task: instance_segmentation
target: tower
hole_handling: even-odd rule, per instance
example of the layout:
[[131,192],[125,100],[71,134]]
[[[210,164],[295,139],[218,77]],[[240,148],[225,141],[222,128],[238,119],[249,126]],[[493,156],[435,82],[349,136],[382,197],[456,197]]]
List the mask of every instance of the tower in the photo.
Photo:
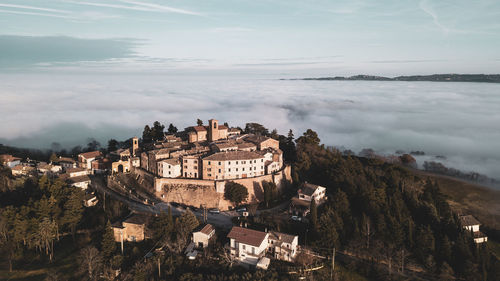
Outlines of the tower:
[[209,122],[209,131],[208,129],[209,137],[209,141],[215,141],[219,139],[219,125],[218,120],[212,119],[210,119]]
[[132,140],[132,156],[135,157],[136,157],[136,154],[139,148],[139,145],[138,140],[140,140],[136,137],[135,136]]

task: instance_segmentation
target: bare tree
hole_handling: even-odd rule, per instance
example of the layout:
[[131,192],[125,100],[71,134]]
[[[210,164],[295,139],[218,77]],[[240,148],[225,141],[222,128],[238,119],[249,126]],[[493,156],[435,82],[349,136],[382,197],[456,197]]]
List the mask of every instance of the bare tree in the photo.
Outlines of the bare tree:
[[88,276],[88,280],[97,280],[102,266],[102,258],[98,250],[95,247],[89,246],[81,250],[80,259],[80,268],[81,272]]

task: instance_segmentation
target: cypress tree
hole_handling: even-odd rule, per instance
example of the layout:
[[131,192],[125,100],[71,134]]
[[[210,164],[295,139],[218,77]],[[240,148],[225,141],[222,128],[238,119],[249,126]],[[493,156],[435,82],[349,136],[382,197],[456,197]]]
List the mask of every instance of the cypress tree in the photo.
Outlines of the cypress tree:
[[110,221],[108,220],[103,236],[102,240],[101,249],[104,257],[108,259],[112,257],[116,249],[116,243],[115,241],[113,229],[112,229]]

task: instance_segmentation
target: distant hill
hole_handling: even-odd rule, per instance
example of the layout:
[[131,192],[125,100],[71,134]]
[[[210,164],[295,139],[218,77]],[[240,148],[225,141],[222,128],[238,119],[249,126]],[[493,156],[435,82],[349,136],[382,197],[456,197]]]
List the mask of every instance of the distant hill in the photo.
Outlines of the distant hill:
[[426,75],[404,76],[399,76],[391,78],[387,77],[379,76],[363,75],[359,75],[347,77],[338,76],[334,77],[304,78],[294,79],[280,79],[283,80],[313,80],[326,81],[330,80],[343,81],[359,80],[368,81],[420,81],[443,82],[473,82],[496,83],[500,83],[500,74],[435,74],[431,75]]

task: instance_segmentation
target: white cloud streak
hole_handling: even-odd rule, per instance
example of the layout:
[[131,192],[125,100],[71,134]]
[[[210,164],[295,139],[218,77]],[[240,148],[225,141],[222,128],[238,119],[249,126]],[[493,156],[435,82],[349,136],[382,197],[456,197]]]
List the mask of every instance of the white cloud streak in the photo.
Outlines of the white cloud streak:
[[71,19],[75,19],[74,17],[65,15],[50,14],[33,12],[16,11],[0,9],[0,13],[7,13],[12,14],[27,15],[40,16],[58,18]]
[[141,2],[137,1],[123,0],[118,0],[121,2],[135,5],[142,6],[158,10],[159,11],[163,11],[175,13],[190,15],[200,15],[202,14],[196,12],[183,9],[175,8],[163,5]]
[[164,12],[182,14],[191,15],[195,15],[197,16],[201,14],[195,12],[182,9],[179,9],[162,5],[141,2],[133,1],[120,0],[120,2],[128,4],[133,4],[131,5],[114,4],[91,2],[81,1],[71,2],[73,3],[81,5],[110,8],[119,9],[138,11],[147,12]]
[[71,13],[71,12],[63,10],[47,8],[43,8],[39,7],[22,5],[10,4],[1,4],[0,2],[0,7],[11,8],[21,9],[34,10],[47,12],[62,13],[67,14]]
[[433,22],[437,27],[441,29],[443,33],[448,34],[450,31],[450,29],[441,23],[437,14],[429,4],[428,1],[424,0],[419,2],[419,6],[421,10],[431,17],[432,17],[433,21]]

